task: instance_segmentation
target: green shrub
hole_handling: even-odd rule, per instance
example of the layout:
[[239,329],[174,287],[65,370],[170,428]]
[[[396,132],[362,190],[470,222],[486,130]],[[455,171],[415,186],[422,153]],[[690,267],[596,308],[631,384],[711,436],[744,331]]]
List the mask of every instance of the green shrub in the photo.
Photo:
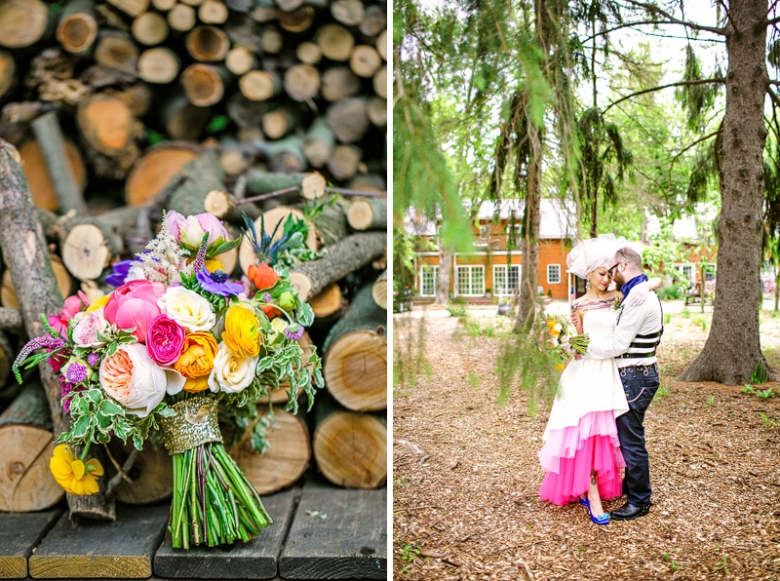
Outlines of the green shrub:
[[683,298],[684,290],[681,285],[672,285],[659,288],[656,292],[658,296],[661,300],[678,300]]
[[449,312],[450,316],[457,317],[463,317],[467,316],[467,311],[465,307],[461,304],[452,304],[447,307],[447,311]]

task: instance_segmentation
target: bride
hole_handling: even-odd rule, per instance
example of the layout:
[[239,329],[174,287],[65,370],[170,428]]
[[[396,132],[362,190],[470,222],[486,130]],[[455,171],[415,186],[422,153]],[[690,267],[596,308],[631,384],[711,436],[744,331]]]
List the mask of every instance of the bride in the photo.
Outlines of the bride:
[[[562,506],[578,501],[589,509],[592,522],[601,525],[609,524],[610,518],[604,511],[602,502],[622,495],[622,469],[625,465],[620,449],[615,420],[629,408],[614,359],[583,359],[577,356],[568,365],[561,375],[559,389],[543,437],[545,443],[538,455],[546,474],[539,493],[541,499]],[[588,281],[588,292],[572,303],[572,311],[578,334],[586,333],[593,339],[612,335],[615,329],[616,309],[623,297],[618,290],[610,290],[612,279],[607,263],[617,249],[626,245],[624,238],[616,240],[613,235],[604,235],[598,238],[583,241],[574,248],[567,258],[568,271]],[[649,284],[638,285],[631,294],[630,303],[637,304],[644,302],[650,289],[660,287],[660,279],[652,279]]]

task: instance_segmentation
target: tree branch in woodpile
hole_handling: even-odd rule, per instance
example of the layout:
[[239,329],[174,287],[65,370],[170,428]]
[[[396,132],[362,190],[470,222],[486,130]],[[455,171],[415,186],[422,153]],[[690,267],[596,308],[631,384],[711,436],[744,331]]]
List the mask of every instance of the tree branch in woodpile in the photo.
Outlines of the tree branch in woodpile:
[[[36,213],[24,173],[19,163],[19,155],[15,147],[0,139],[0,190],[3,194],[0,198],[0,245],[4,261],[8,265],[17,294],[26,332],[30,338],[45,335],[40,315],[59,312],[63,304],[63,299],[57,286],[42,229],[36,218]],[[101,492],[94,495],[80,497],[67,495],[72,519],[86,518],[90,519],[115,520],[115,506]],[[69,426],[60,405],[61,387],[58,379],[47,363],[42,363],[39,368],[52,416],[54,438],[58,437]],[[105,490],[105,477],[100,478],[101,491]],[[103,462],[104,457],[96,451],[96,457]]]
[[16,334],[20,333],[24,328],[24,326],[21,314],[19,310],[5,307],[0,307],[0,330],[12,332]]

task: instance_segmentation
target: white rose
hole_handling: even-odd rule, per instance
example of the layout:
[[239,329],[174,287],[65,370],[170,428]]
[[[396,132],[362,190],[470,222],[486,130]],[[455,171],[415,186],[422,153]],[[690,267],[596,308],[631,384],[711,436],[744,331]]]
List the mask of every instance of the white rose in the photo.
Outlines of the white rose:
[[255,376],[256,367],[259,357],[243,358],[231,352],[224,341],[219,346],[217,354],[214,360],[214,367],[208,379],[208,384],[211,391],[216,392],[238,393],[250,385]]
[[124,406],[128,412],[141,417],[147,417],[162,400],[167,393],[172,395],[180,392],[184,385],[186,379],[175,370],[161,368],[150,358],[144,345],[137,343],[119,345],[116,352],[102,361],[99,371],[99,377],[101,385],[108,395]]
[[74,343],[80,347],[98,347],[104,345],[105,341],[98,339],[98,333],[104,334],[109,326],[104,316],[104,310],[102,307],[94,311],[90,311],[83,314],[74,328],[72,336]]
[[174,286],[168,288],[162,296],[158,299],[157,303],[162,312],[179,324],[191,332],[208,331],[215,327],[216,317],[211,305],[207,300],[193,291],[180,286]]

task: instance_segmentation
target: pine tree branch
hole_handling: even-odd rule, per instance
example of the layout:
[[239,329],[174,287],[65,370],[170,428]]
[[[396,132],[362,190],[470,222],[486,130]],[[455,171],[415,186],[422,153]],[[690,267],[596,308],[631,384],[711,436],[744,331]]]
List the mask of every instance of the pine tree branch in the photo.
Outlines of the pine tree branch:
[[[626,23],[601,31],[582,40],[582,45],[594,39],[625,28],[629,28],[653,24],[651,25],[674,24],[683,24],[678,21],[648,20],[641,21]],[[722,41],[716,41],[709,39],[690,39],[705,42],[724,42]],[[669,35],[657,35],[660,36],[666,37]]]
[[712,79],[703,79],[687,81],[682,81],[659,86],[632,93],[621,98],[609,104],[602,112],[602,114],[606,113],[610,108],[624,101],[640,95],[672,87],[698,85],[712,83],[725,83],[725,78],[714,78]]
[[679,158],[686,152],[697,145],[715,136],[717,136],[720,131],[720,127],[719,129],[704,136],[696,140],[689,144],[677,153],[671,160],[669,164],[668,183],[672,184],[672,170],[674,165]]
[[723,28],[711,27],[688,21],[682,20],[677,18],[653,4],[642,2],[635,0],[625,0],[630,4],[639,8],[646,10],[647,12],[657,14],[667,19],[669,24],[677,24],[685,26],[694,30],[706,31],[720,35],[725,35],[725,29]]

